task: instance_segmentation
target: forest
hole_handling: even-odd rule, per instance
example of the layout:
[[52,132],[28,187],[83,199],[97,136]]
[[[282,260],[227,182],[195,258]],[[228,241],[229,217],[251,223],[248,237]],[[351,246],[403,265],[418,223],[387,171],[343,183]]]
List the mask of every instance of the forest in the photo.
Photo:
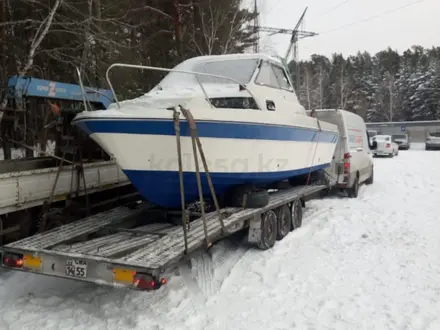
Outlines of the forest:
[[[5,106],[8,76],[17,74],[58,81],[76,83],[75,67],[79,68],[89,86],[107,88],[104,77],[107,67],[112,63],[121,62],[170,68],[184,59],[199,55],[239,53],[251,50],[258,37],[250,27],[256,15],[252,8],[245,8],[240,0],[42,0],[1,0],[0,5],[0,112]],[[300,74],[300,85],[296,90],[303,106],[308,109],[327,108],[343,108],[358,113],[370,121],[427,120],[440,118],[440,47],[429,49],[415,46],[400,54],[390,48],[375,54],[364,52],[346,58],[336,53],[330,58],[320,55],[313,55],[309,61],[291,62],[289,66],[295,82],[295,74]],[[149,71],[119,69],[112,79],[120,96],[126,98],[138,96],[148,91],[160,78],[160,74]]]
[[370,121],[436,120],[440,118],[440,47],[435,47],[428,49],[418,46],[414,46],[400,54],[390,48],[374,54],[364,52],[345,58],[339,54],[335,54],[330,58],[319,55],[313,55],[310,61],[300,62],[298,71],[291,64],[292,72],[300,72],[299,98],[304,106],[309,109],[330,108],[343,108],[357,113]]

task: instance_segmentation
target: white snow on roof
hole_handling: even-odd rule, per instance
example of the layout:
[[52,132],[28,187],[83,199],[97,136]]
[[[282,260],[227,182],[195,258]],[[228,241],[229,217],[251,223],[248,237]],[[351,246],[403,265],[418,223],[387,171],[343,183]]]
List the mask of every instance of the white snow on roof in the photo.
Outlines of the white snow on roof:
[[279,63],[283,63],[282,62],[279,58],[262,53],[245,53],[241,54],[235,54],[215,55],[211,55],[194,57],[185,61],[186,62],[202,62],[211,61],[229,60],[252,59],[259,59],[271,61]]

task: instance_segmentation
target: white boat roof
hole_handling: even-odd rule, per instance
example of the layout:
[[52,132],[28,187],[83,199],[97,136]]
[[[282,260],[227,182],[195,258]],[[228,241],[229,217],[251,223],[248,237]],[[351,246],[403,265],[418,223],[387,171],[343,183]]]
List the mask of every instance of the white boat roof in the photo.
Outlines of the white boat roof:
[[210,60],[217,61],[223,60],[246,59],[261,59],[270,61],[282,64],[282,62],[279,58],[262,53],[246,53],[242,54],[235,54],[215,55],[211,55],[199,56],[188,59],[181,63],[189,63],[206,62]]

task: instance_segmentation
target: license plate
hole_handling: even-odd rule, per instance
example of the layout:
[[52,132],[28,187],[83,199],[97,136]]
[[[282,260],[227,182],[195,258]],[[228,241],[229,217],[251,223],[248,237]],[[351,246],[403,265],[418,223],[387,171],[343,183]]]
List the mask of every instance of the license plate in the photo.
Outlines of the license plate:
[[37,269],[41,268],[41,262],[42,264],[41,257],[36,257],[32,255],[24,255],[23,260],[23,266],[26,268],[30,268]]
[[87,265],[86,261],[80,260],[67,260],[65,269],[66,275],[74,277],[84,278],[87,277]]
[[117,282],[126,283],[130,284],[133,283],[133,280],[136,273],[135,271],[126,269],[120,269],[116,268],[113,270],[114,276],[114,280]]

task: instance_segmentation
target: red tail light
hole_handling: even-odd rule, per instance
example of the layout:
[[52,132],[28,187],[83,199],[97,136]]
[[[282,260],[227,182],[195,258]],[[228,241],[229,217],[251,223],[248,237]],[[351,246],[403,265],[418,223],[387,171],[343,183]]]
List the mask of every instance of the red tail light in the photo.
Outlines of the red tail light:
[[386,146],[386,148],[390,148],[391,146],[391,144],[387,143]]
[[351,157],[350,153],[345,153],[344,156],[344,165],[343,163],[344,169],[344,173],[349,172],[350,166],[350,157]]
[[348,182],[349,178],[350,170],[350,165],[351,167],[350,160],[351,156],[350,153],[345,153],[344,155],[343,166],[343,170],[344,182]]
[[145,274],[141,274],[137,273],[133,280],[133,286],[138,289],[150,291],[151,290],[156,290],[160,288],[163,285],[167,283],[167,281],[165,278],[161,278],[160,282],[156,280],[150,276]]
[[4,256],[2,261],[5,266],[13,268],[21,268],[23,265],[23,257],[20,255],[10,254],[8,254]]

